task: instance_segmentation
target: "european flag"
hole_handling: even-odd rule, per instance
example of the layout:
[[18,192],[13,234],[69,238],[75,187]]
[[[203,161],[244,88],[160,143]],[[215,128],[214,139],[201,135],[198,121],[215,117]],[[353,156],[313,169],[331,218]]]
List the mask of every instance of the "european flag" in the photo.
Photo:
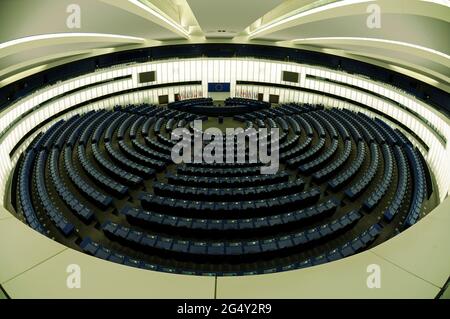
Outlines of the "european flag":
[[208,83],[208,92],[230,92],[230,83]]

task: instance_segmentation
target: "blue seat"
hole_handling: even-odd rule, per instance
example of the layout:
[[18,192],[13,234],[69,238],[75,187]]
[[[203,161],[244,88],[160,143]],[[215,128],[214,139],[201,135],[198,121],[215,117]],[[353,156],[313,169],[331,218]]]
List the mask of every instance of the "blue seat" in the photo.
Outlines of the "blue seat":
[[310,241],[316,240],[322,237],[319,231],[319,228],[314,228],[310,229],[306,232],[306,236],[309,242]]
[[144,123],[141,130],[141,133],[144,137],[148,135],[150,128],[156,120],[156,117],[151,116],[147,118],[147,119]]
[[373,119],[363,113],[359,112],[358,114],[357,112],[358,119],[365,128],[370,131],[374,138],[377,144],[381,145],[382,144],[386,143],[386,141],[378,126],[375,123]]
[[304,118],[310,123],[312,123],[312,125],[314,128],[317,134],[320,138],[325,138],[326,136],[325,130],[322,125],[316,118],[317,115],[316,112],[313,112],[309,113],[303,114],[303,118]]
[[328,262],[327,256],[324,254],[318,256],[313,258],[311,262],[313,263],[311,264],[315,266],[318,265],[323,264],[327,262]]
[[100,246],[98,250],[95,252],[94,256],[98,258],[105,259],[103,260],[108,260],[109,257],[112,253],[113,252],[109,249],[102,246]]
[[314,135],[312,127],[305,119],[298,115],[294,117],[301,126],[305,132],[305,133],[307,137],[311,137]]
[[94,213],[87,207],[78,200],[69,190],[61,178],[59,172],[58,157],[59,159],[59,151],[56,147],[51,151],[50,160],[50,175],[52,182],[55,187],[57,192],[62,199],[69,208],[84,221],[88,223],[93,219]]
[[397,136],[392,128],[379,118],[374,118],[374,122],[378,127],[381,133],[384,137],[387,143],[392,146],[400,144],[399,143],[397,139]]
[[407,145],[405,148],[406,153],[412,174],[413,180],[413,186],[414,190],[412,200],[404,223],[404,227],[409,227],[417,222],[420,217],[421,206],[425,199],[426,187],[426,179],[424,170],[420,159],[416,149],[414,149],[411,145]]
[[[316,112],[312,112],[309,114],[314,114],[315,118],[324,126],[325,126],[327,132],[331,139],[338,139],[339,135],[334,125],[338,126],[339,128],[340,123],[335,123],[334,121],[332,126],[331,122],[332,122],[327,115],[327,111],[321,110]],[[346,133],[343,128],[341,128],[345,133],[342,134]],[[341,138],[345,139],[346,137],[344,136]],[[347,138],[348,138],[348,134],[347,133]]]
[[103,174],[92,165],[88,159],[86,154],[86,150],[84,146],[78,144],[77,153],[78,159],[82,166],[85,172],[91,177],[100,185],[105,188],[120,196],[124,196],[128,191],[128,187]]
[[311,267],[313,264],[311,259],[307,259],[303,261],[298,263],[297,266],[297,268],[304,268]]
[[123,264],[125,259],[125,255],[120,254],[115,252],[114,252],[106,259],[109,261],[114,262],[119,264]]
[[102,226],[103,230],[111,233],[114,234],[118,226],[118,225],[109,221],[105,222]]
[[105,115],[96,119],[98,120],[92,122],[95,129],[91,138],[91,143],[95,143],[95,144],[100,142],[105,132],[105,130],[110,123],[120,115],[120,113],[116,112],[111,112],[113,113],[109,113],[103,114]]
[[328,224],[324,225],[323,225],[319,227],[319,230],[318,230],[321,237],[324,237],[329,235],[332,234],[332,230],[329,226]]
[[159,153],[161,153],[165,155],[170,157],[172,150],[173,149],[169,146],[165,145],[158,141],[149,137],[150,136],[145,136],[144,140],[145,140],[146,145],[151,149]]
[[173,242],[172,246],[172,250],[176,252],[183,253],[188,253],[190,248],[190,241],[182,240],[177,240]]
[[141,115],[137,117],[136,117],[134,121],[131,126],[129,134],[130,139],[136,139],[136,138],[138,135],[138,131],[141,126],[145,120],[145,117]]
[[153,235],[145,234],[147,235],[142,236],[140,244],[141,243],[143,246],[154,247],[157,240],[157,236]]
[[355,252],[354,248],[353,248],[351,243],[346,243],[341,247],[340,252],[343,257],[346,257],[354,254]]
[[142,183],[143,179],[138,176],[128,172],[120,168],[105,158],[101,153],[99,148],[97,144],[92,144],[91,146],[94,157],[99,165],[111,174],[119,178],[126,183],[134,186]]
[[327,260],[332,261],[334,261],[340,259],[344,257],[341,253],[341,251],[337,248],[331,251],[327,254]]
[[130,231],[131,230],[127,227],[120,226],[122,227],[117,227],[117,228],[114,233],[115,236],[125,239],[127,238]]
[[232,243],[227,243],[229,244],[225,246],[225,251],[226,255],[239,255],[243,254],[244,250],[243,246],[241,242],[234,242],[236,243],[230,242]]
[[100,246],[98,243],[91,241],[93,240],[89,237],[85,237],[80,244],[81,249],[85,252],[86,252],[92,255],[95,255]]
[[294,234],[291,236],[292,242],[295,246],[298,246],[306,243],[308,240],[306,236],[305,232],[301,232],[299,233]]
[[391,183],[393,172],[393,159],[392,152],[388,144],[382,144],[382,151],[384,162],[384,170],[382,182],[378,184],[376,188],[370,196],[366,200],[363,205],[367,209],[373,209],[378,203],[385,194],[389,188]]
[[328,161],[335,153],[337,150],[339,145],[338,140],[334,139],[333,138],[331,145],[317,158],[313,159],[310,161],[301,165],[300,165],[298,169],[303,173],[309,172],[318,168]]
[[45,150],[42,150],[39,154],[35,167],[34,173],[35,177],[35,183],[39,200],[45,211],[48,216],[55,226],[62,232],[65,237],[69,236],[73,232],[75,228],[73,224],[68,221],[63,215],[54,205],[48,194],[47,189],[45,183],[44,173],[45,167],[45,163],[47,158],[47,154]]
[[286,118],[292,130],[295,135],[300,135],[301,133],[301,129],[299,123],[292,117],[288,117]]
[[81,177],[78,171],[75,167],[72,162],[72,150],[70,147],[66,147],[64,151],[64,165],[65,169],[71,180],[83,194],[89,197],[93,201],[101,207],[104,208],[108,207],[112,202],[111,196],[105,195],[96,189]]
[[374,142],[370,146],[371,159],[369,167],[365,172],[363,176],[354,182],[345,190],[345,194],[352,199],[359,195],[369,184],[375,176],[379,165],[380,165],[379,156],[379,152],[378,147]]
[[19,198],[22,209],[26,220],[29,225],[35,230],[43,234],[47,233],[45,229],[40,222],[37,216],[36,212],[34,208],[31,200],[30,187],[30,177],[32,173],[32,167],[34,159],[35,153],[34,149],[30,149],[30,150],[26,152],[24,159],[20,167],[19,178]]
[[54,147],[56,147],[61,150],[62,150],[70,132],[72,132],[75,128],[79,126],[79,124],[83,119],[83,117],[81,117],[77,114],[68,120],[67,121],[64,128],[57,137],[57,138],[54,143]]
[[119,129],[117,133],[117,137],[118,141],[122,141],[124,139],[126,131],[129,129],[133,122],[134,123],[138,117],[134,115],[128,115],[128,117],[121,123],[120,124]]
[[124,261],[124,265],[137,268],[141,268],[143,263],[142,261],[133,258],[127,257],[125,257]]
[[[155,170],[146,166],[137,163],[129,159],[124,156],[119,152],[115,150],[110,142],[105,142],[105,148],[110,157],[124,169],[122,172],[121,177],[134,183],[140,183],[136,181],[140,179],[142,181],[139,177],[140,176],[147,178],[151,177],[155,175]],[[133,172],[135,175],[134,176],[127,172],[128,171]],[[113,168],[115,166],[112,164],[108,164]],[[123,144],[124,145],[123,141],[119,141]]]
[[110,120],[107,126],[106,125],[106,130],[105,134],[103,138],[105,142],[111,142],[113,139],[114,134],[119,124],[124,122],[129,115],[125,113],[117,112],[116,113],[116,114],[113,118],[111,122]]
[[[104,110],[103,110],[96,112],[96,116],[90,121],[87,124],[82,130],[80,133],[79,145],[84,145],[84,146],[88,145],[88,141],[91,139],[92,135],[92,133],[97,126],[103,127],[102,126],[102,122],[106,119],[107,119],[109,115],[112,115],[110,113]],[[92,142],[96,142],[93,138],[92,138]],[[96,137],[97,135],[98,134],[93,135]],[[96,132],[97,134],[97,129]]]
[[[327,177],[337,172],[337,170],[341,168],[343,166],[350,156],[352,147],[352,144],[350,140],[345,140],[344,144],[344,148],[343,152],[340,153],[338,158],[335,160],[329,163],[328,165],[316,172],[312,175],[315,180],[322,180]],[[335,184],[332,185],[335,186]]]
[[302,143],[295,146],[295,147],[291,148],[284,152],[281,152],[279,156],[280,160],[287,161],[288,163],[292,162],[292,165],[295,165],[294,160],[297,156],[299,156],[312,144],[313,138],[309,135]]
[[354,251],[356,252],[360,251],[363,247],[365,247],[364,241],[363,243],[360,238],[355,238],[351,243],[351,245]]
[[172,246],[173,240],[172,238],[158,236],[158,238],[156,242],[155,243],[155,248],[157,248],[165,250],[170,250]]
[[196,241],[192,242],[191,243],[189,251],[189,252],[193,254],[198,254],[203,255],[207,253],[207,243],[205,242],[194,242]]
[[209,243],[207,247],[207,254],[212,255],[224,255],[225,253],[225,244],[220,242],[215,242],[213,243]]
[[244,254],[250,254],[259,253],[261,252],[261,248],[260,243],[259,241],[247,241],[249,242],[245,242],[243,245]]
[[126,240],[127,240],[134,243],[140,243],[144,234],[144,233],[139,231],[133,230],[130,230],[126,236]]
[[[118,142],[119,148],[129,157],[135,161],[143,165],[150,167],[159,171],[163,169],[165,167],[165,163],[162,161],[153,159],[137,152],[127,145],[125,141],[123,140],[122,140]],[[129,161],[126,161],[124,157],[121,157],[121,161],[127,162],[127,164],[133,164]]]
[[277,244],[278,240],[279,239],[265,239],[267,240],[262,240],[260,246],[261,244],[261,251],[263,252],[276,251],[278,248]]

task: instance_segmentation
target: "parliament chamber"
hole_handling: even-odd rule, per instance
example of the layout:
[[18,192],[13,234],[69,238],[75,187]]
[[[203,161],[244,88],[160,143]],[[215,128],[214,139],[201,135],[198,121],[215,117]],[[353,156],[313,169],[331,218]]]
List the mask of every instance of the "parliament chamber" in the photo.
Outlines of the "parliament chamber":
[[[108,0],[80,1],[82,5],[130,20],[127,35],[104,34],[97,19],[86,12],[90,32],[65,34],[55,27],[38,34],[7,39],[0,44],[0,141],[0,296],[15,298],[440,298],[448,296],[449,255],[450,106],[448,76],[449,58],[439,46],[433,50],[411,44],[405,45],[386,37],[375,44],[361,36],[354,35],[358,40],[314,36],[318,22],[328,25],[324,13],[340,21],[350,11],[350,24],[367,15],[365,1],[315,1],[292,10],[298,1],[270,1],[260,7],[257,16],[244,19],[245,34],[228,30],[208,31],[206,25],[218,23],[204,16],[213,8],[197,0],[182,0],[176,9],[160,1],[125,1],[120,5]],[[445,19],[437,8],[450,12],[448,5],[416,2],[409,13],[391,2],[373,1],[389,9],[385,23],[391,27],[400,15],[405,26],[411,25],[410,16],[428,10],[433,17],[422,17],[437,31]],[[70,289],[67,278],[75,268],[81,274],[82,289]],[[381,269],[382,287],[372,287],[368,279],[373,267]],[[179,10],[191,25],[190,29],[178,23],[172,10]],[[152,26],[155,37],[138,32],[145,24]],[[228,5],[244,10],[235,19],[243,18],[246,5],[232,1]],[[295,33],[312,33],[302,40]],[[442,39],[450,31],[443,26]],[[15,8],[12,2],[4,7]],[[301,20],[316,17],[316,21]]]

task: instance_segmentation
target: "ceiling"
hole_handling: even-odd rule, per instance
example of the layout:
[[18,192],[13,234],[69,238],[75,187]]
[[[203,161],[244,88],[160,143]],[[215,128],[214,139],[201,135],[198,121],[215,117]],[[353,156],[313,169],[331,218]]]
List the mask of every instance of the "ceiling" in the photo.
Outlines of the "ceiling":
[[186,0],[194,14],[197,18],[198,22],[206,37],[220,37],[222,32],[226,34],[223,37],[231,38],[242,32],[247,27],[259,18],[285,1],[282,0],[208,0]]
[[[41,64],[54,65],[77,59],[112,51],[174,43],[230,42],[235,43],[260,43],[320,51],[356,59],[401,71],[450,92],[450,0],[444,0],[207,0],[76,0],[0,0],[0,87],[16,79],[18,74],[25,74]],[[72,29],[68,28],[66,21],[71,14],[67,9],[73,2],[80,6],[80,28]],[[369,28],[367,22],[379,10],[380,28]]]

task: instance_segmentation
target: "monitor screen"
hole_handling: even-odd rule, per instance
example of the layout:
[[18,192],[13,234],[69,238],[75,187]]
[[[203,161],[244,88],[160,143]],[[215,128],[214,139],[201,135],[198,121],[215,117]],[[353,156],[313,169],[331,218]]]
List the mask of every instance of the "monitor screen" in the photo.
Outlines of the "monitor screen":
[[159,104],[168,104],[169,102],[169,100],[168,95],[162,95],[158,97]]
[[270,94],[269,97],[269,102],[272,103],[278,104],[279,102],[279,95],[274,95]]
[[298,83],[299,81],[299,73],[295,72],[283,71],[283,81],[290,82]]
[[154,71],[151,71],[149,72],[140,73],[139,76],[139,83],[143,83],[152,82],[156,81],[156,72]]

